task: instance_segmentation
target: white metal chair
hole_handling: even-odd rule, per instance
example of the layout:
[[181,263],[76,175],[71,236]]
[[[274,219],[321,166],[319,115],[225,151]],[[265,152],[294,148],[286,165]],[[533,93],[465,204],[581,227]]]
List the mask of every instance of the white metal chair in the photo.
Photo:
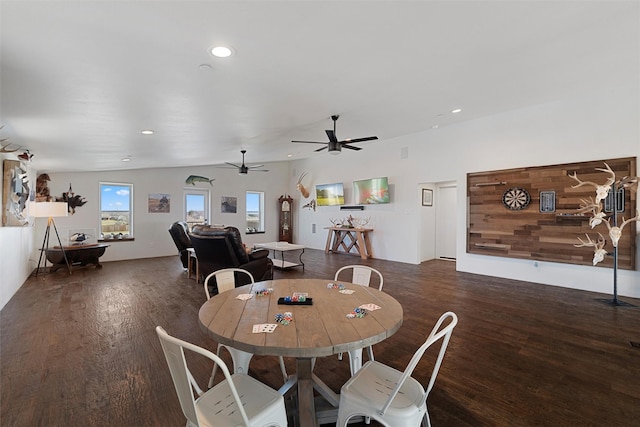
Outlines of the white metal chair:
[[336,271],[334,278],[335,281],[338,281],[340,273],[347,270],[353,270],[352,275],[351,282],[362,286],[370,286],[371,277],[372,273],[376,273],[379,278],[379,283],[378,290],[382,291],[384,281],[381,272],[371,267],[363,265],[348,265],[342,267]]
[[[208,275],[204,282],[204,289],[208,301],[211,297],[209,290],[209,280],[215,278],[217,285],[218,293],[226,292],[235,288],[235,273],[246,274],[250,279],[251,283],[255,283],[254,277],[249,271],[238,268],[226,268],[214,272]],[[234,372],[239,373],[248,373],[249,364],[253,354],[243,351],[234,348],[223,344],[218,344],[217,355],[219,357],[222,349],[224,348],[230,353],[233,363]],[[283,357],[279,357],[280,368],[285,382],[287,381],[288,377]],[[218,364],[214,364],[210,380],[207,387],[212,387]]]
[[[205,349],[171,336],[162,328],[158,326],[156,328],[182,409],[187,420],[186,427],[213,426],[235,426],[239,425],[250,426],[288,426],[283,396],[273,389],[246,374],[238,373],[231,374],[222,359]],[[209,358],[223,370],[225,379],[207,391],[203,391],[192,376],[185,359],[185,349]]]
[[[335,272],[334,281],[338,282],[340,273],[344,271],[352,270],[352,275],[350,282],[363,286],[370,286],[371,278],[372,273],[376,273],[379,278],[379,283],[378,290],[382,291],[384,280],[381,272],[371,267],[363,265],[348,265],[342,267]],[[352,376],[362,367],[362,349],[357,349],[355,350],[349,351],[350,367],[350,371]],[[367,346],[366,348],[369,360],[373,361],[374,357],[373,353],[372,346]],[[338,353],[338,359],[342,361],[342,353]]]
[[[337,427],[345,427],[352,416],[363,416],[372,418],[386,426],[417,426],[421,425],[431,427],[426,402],[434,384],[453,330],[458,320],[454,312],[446,312],[438,320],[425,342],[415,353],[404,372],[400,371],[376,361],[369,361],[341,387]],[[442,340],[437,358],[432,371],[426,391],[418,381],[410,376],[427,349],[440,340]],[[447,319],[451,319],[446,326],[442,326]]]

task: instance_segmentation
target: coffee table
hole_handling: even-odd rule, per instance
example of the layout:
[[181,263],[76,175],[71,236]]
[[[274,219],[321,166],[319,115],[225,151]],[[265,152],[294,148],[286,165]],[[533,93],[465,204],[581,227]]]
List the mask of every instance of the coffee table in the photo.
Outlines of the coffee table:
[[[274,267],[282,269],[286,269],[301,266],[304,271],[304,264],[302,260],[302,255],[305,249],[304,245],[293,244],[286,242],[272,242],[266,243],[254,244],[254,247],[273,251],[273,259],[272,259]],[[285,260],[285,252],[289,252],[292,251],[300,251],[297,262],[294,262]],[[280,252],[280,260],[277,256],[277,252]]]

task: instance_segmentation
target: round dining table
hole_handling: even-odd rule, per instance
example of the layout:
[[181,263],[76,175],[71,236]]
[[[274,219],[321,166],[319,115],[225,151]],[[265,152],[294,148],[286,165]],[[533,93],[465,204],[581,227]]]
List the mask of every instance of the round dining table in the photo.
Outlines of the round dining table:
[[[396,332],[401,326],[403,319],[403,310],[398,301],[388,294],[373,288],[345,282],[336,282],[330,279],[303,279],[298,278],[264,281],[239,287],[212,297],[199,310],[199,320],[202,328],[214,341],[250,354],[292,357],[296,359],[296,371],[279,391],[284,394],[294,383],[297,387],[298,399],[297,415],[300,427],[317,426],[313,389],[335,407],[339,406],[339,397],[312,372],[313,359],[346,352],[358,359],[357,367],[361,366],[362,349],[382,341]],[[272,332],[254,332],[254,324],[279,324]],[[292,313],[292,321],[288,324],[276,323],[276,314]],[[379,308],[367,310],[363,317],[351,316],[362,305],[372,305]],[[305,302],[283,301],[298,294],[306,295]]]

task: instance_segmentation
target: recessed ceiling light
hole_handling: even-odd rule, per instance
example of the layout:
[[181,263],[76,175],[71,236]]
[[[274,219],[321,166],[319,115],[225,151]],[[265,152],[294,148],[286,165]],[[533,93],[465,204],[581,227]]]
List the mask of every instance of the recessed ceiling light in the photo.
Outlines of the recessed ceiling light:
[[132,160],[130,156],[127,157],[123,158],[120,160],[123,162],[128,162]]
[[211,48],[210,53],[214,56],[221,58],[225,58],[231,56],[233,52],[230,47],[222,46],[218,46]]
[[142,129],[141,134],[146,135],[150,135],[154,134],[154,131],[153,130],[147,129],[148,130],[143,130]]
[[291,154],[288,154],[287,157],[290,158],[294,155]]
[[453,110],[452,109],[451,113],[458,113],[462,111],[462,109],[458,108]]

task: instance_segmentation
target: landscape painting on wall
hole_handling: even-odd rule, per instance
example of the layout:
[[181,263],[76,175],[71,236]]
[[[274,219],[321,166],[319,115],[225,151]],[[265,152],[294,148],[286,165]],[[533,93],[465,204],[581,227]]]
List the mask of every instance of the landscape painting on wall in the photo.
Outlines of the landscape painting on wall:
[[170,194],[150,193],[148,197],[148,213],[170,213]]
[[222,196],[221,201],[221,213],[237,213],[237,197],[227,196]]
[[343,205],[345,204],[344,195],[344,189],[342,183],[335,183],[331,184],[316,185],[316,194],[317,206],[324,206]]
[[357,204],[383,204],[390,203],[389,189],[388,184],[388,177],[381,177],[356,181],[354,181],[354,202]]

